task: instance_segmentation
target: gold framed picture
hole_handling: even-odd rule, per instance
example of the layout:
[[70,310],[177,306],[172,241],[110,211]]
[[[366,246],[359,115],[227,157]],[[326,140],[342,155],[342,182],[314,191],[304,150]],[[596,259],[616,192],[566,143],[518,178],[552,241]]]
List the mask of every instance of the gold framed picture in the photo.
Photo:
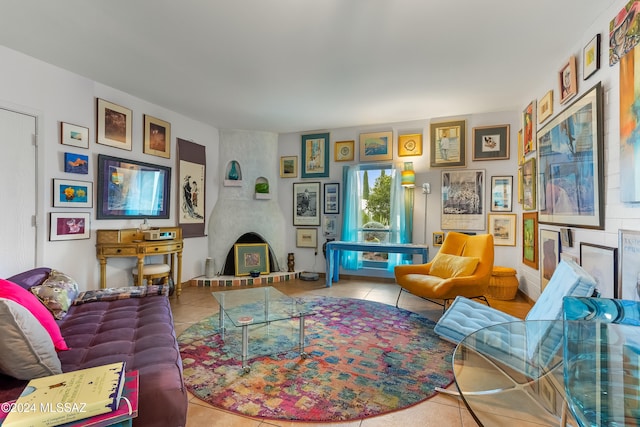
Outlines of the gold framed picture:
[[553,90],[550,90],[541,98],[538,104],[538,123],[542,123],[553,114]]
[[97,123],[96,142],[100,144],[131,151],[132,149],[132,110],[99,98],[97,100]]
[[144,140],[143,153],[166,158],[170,158],[171,124],[163,120],[144,114]]
[[334,161],[354,161],[354,154],[355,140],[350,140],[348,141],[339,141],[335,142],[334,147]]
[[559,72],[559,80],[560,98],[559,102],[562,104],[566,103],[566,102],[578,93],[577,84],[576,59],[575,56],[571,56],[569,60],[562,68]]
[[430,167],[441,167],[466,166],[466,121],[462,120],[456,121],[437,123],[430,124],[430,142],[431,160]]
[[402,157],[407,156],[417,156],[422,155],[422,134],[407,134],[403,135],[398,135],[398,156]]
[[360,150],[360,156],[359,160],[362,162],[367,161],[371,161],[392,160],[393,156],[393,134],[392,130],[387,132],[368,133],[360,134],[359,148]]
[[282,156],[280,159],[280,177],[287,178],[296,178],[298,175],[298,156]]
[[442,246],[445,236],[444,232],[433,232],[432,239],[432,245],[435,247]]

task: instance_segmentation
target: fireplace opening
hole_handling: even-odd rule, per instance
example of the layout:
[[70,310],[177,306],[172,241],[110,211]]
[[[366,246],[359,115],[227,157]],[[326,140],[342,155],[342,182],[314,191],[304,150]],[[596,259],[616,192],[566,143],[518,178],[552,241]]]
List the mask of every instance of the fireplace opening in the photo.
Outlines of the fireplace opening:
[[[222,273],[223,275],[234,276],[235,274],[235,254],[234,247],[233,244],[227,255]],[[239,243],[237,244],[269,243],[258,234],[253,232],[248,232],[239,237],[234,244]],[[271,246],[268,244],[269,252],[269,273],[280,271],[276,256],[273,254]]]

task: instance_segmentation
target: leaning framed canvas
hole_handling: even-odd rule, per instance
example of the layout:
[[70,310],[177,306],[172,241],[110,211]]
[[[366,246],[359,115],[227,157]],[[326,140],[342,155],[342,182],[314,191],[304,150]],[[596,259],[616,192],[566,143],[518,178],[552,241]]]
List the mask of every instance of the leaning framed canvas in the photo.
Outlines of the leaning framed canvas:
[[494,212],[512,212],[512,198],[513,176],[493,176],[491,179],[491,205],[490,210]]
[[302,135],[301,160],[301,178],[329,177],[329,133],[321,133],[319,134]]
[[542,229],[540,232],[540,258],[542,267],[540,272],[541,286],[541,292],[545,288],[551,277],[555,271],[556,267],[560,261],[560,253],[561,249],[560,242],[560,233],[554,230]]
[[154,117],[145,114],[143,118],[144,124],[144,138],[143,153],[166,158],[170,158],[171,150],[171,127],[170,123]]
[[577,85],[577,81],[576,60],[575,56],[571,56],[568,62],[563,66],[559,72],[559,84],[560,98],[559,100],[560,104],[564,104],[578,93]]
[[523,237],[523,253],[522,262],[526,265],[537,270],[538,268],[538,229],[537,212],[523,212],[523,219],[522,233]]
[[485,230],[485,219],[484,199],[485,195],[485,170],[474,170],[460,169],[462,170],[442,171],[441,229],[446,230]]
[[542,223],[599,229],[604,229],[604,160],[603,150],[604,146],[601,91],[601,84],[599,83],[547,123],[537,134],[538,144],[538,169],[539,173],[538,188],[540,195],[539,220]]
[[618,233],[619,234],[618,245],[620,251],[619,280],[618,289],[619,287],[619,298],[637,301],[640,301],[640,231],[634,230],[625,230],[621,229]]
[[264,243],[254,243],[252,244],[234,244],[235,272],[235,276],[244,276],[249,275],[253,271],[258,271],[262,274],[267,274],[270,272],[268,244]]
[[466,166],[466,121],[462,120],[460,121],[455,121],[436,123],[430,123],[430,167],[441,167]]
[[131,151],[132,149],[132,110],[99,98],[97,100],[97,124],[96,141],[97,143]]
[[385,131],[387,132],[366,133],[360,134],[359,146],[360,154],[359,160],[362,162],[391,160],[393,157],[393,131]]
[[62,212],[52,212],[50,215],[50,234],[49,241],[90,239],[90,213]]
[[405,156],[421,156],[423,148],[422,145],[422,134],[406,134],[398,136],[398,156],[402,157]]
[[53,207],[68,207],[89,208],[93,207],[93,183],[88,181],[82,181],[59,179],[53,179]]
[[293,184],[293,225],[300,226],[320,226],[320,205],[321,201],[320,182],[298,182]]
[[493,235],[494,239],[494,245],[499,246],[516,246],[516,228],[517,214],[488,214],[488,233]]
[[89,149],[89,129],[86,127],[76,125],[64,122],[61,122],[61,144],[75,147]]
[[510,155],[510,125],[498,125],[494,126],[473,127],[473,161],[488,160],[498,160],[509,159]]
[[580,265],[595,279],[597,284],[596,288],[599,292],[601,297],[606,298],[619,298],[618,285],[618,248],[582,242],[580,242]]

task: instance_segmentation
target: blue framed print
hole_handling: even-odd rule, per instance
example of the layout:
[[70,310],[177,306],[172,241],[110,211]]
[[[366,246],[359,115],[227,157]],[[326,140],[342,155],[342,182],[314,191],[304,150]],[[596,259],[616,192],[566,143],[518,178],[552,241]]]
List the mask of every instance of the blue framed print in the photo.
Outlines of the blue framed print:
[[302,160],[301,177],[306,178],[329,177],[329,133],[319,133],[319,134],[302,135],[302,147],[301,156]]

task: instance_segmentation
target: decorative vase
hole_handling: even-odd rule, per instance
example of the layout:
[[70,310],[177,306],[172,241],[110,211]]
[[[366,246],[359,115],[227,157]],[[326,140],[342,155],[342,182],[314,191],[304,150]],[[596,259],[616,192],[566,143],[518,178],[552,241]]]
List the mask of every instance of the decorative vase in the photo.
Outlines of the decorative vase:
[[228,179],[231,180],[238,180],[239,178],[239,176],[236,165],[237,165],[237,162],[235,160],[231,162],[231,167],[228,174]]
[[205,263],[205,276],[208,278],[215,277],[216,274],[215,269],[215,263],[213,259],[209,257],[207,257]]
[[295,262],[295,258],[294,253],[288,253],[287,261],[288,271],[289,272],[294,272]]

